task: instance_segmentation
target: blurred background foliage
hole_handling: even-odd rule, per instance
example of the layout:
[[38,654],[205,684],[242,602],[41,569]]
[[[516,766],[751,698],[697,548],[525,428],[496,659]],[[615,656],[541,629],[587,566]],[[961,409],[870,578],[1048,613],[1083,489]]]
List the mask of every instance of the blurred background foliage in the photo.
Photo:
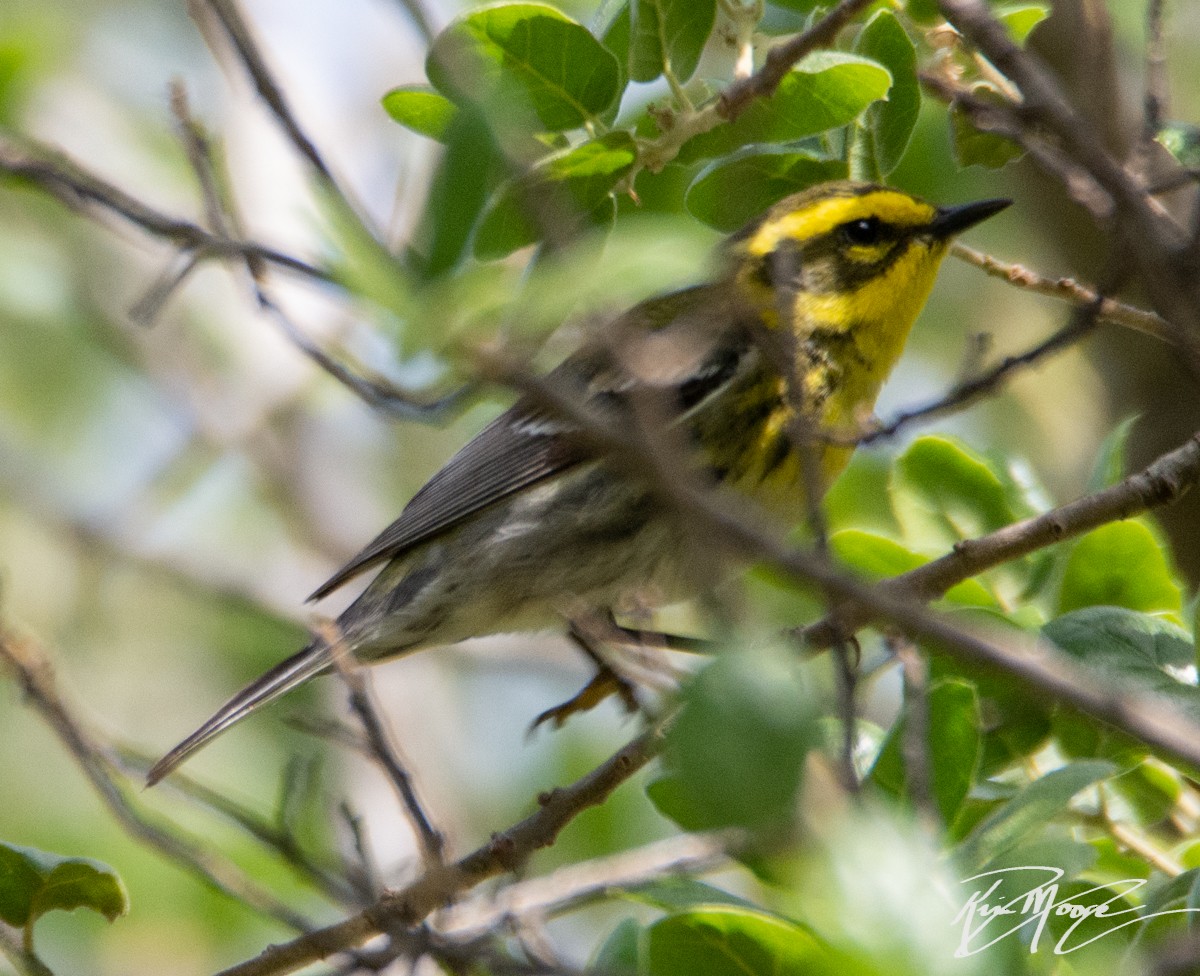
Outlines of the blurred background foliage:
[[[130,315],[172,263],[172,249],[119,223],[84,220],[32,189],[0,183],[0,552],[4,614],[53,649],[63,687],[95,727],[144,757],[160,754],[236,688],[300,644],[309,615],[302,598],[394,516],[426,478],[507,402],[504,392],[489,389],[441,426],[396,422],[372,411],[305,359],[256,308],[237,266],[203,265],[147,324]],[[420,116],[454,151],[398,125],[380,103],[385,91],[425,84],[425,46],[399,2],[247,0],[245,9],[293,106],[386,250],[309,179],[234,63],[216,64],[183,5],[129,0],[5,0],[0,15],[0,129],[55,144],[102,176],[171,212],[199,213],[197,188],[168,113],[168,84],[178,78],[216,144],[248,237],[331,268],[340,287],[275,276],[273,291],[308,335],[395,382],[436,396],[468,372],[455,350],[497,334],[533,343],[567,320],[537,355],[548,364],[572,347],[580,327],[649,294],[701,278],[719,234],[687,214],[683,193],[703,159],[638,174],[637,201],[621,195],[612,237],[538,253],[536,274],[526,270],[527,250],[504,262],[460,264],[474,212],[495,184],[496,147],[469,117]],[[922,496],[947,464],[999,485],[1001,508],[980,509],[977,481],[963,489],[984,529],[1085,491],[1119,422],[1136,416],[1124,448],[1132,470],[1200,427],[1200,407],[1168,348],[1113,327],[1021,375],[985,403],[935,424],[968,446],[904,436],[862,451],[829,504],[833,525],[866,533],[841,537],[839,555],[868,572],[895,572],[955,541],[919,523]],[[376,671],[375,686],[434,818],[461,852],[525,813],[539,791],[583,773],[628,737],[633,724],[613,705],[526,739],[529,719],[574,692],[588,672],[561,640],[517,635],[419,655]],[[98,915],[53,913],[38,924],[45,961],[61,973],[205,972],[250,956],[287,933],[137,845],[116,826],[53,738],[8,684],[0,689],[0,840],[113,864],[128,890],[133,912],[110,928]],[[946,917],[914,918],[922,889],[948,883],[928,838],[903,820],[842,812],[793,864],[774,904],[907,972],[983,972],[955,959]],[[317,846],[347,843],[336,802],[349,795],[389,884],[412,875],[414,850],[385,782],[287,718],[316,723],[341,692],[328,681],[302,691],[199,756],[188,772],[271,817],[300,795],[302,833]],[[1092,279],[1106,257],[1082,215],[1026,161],[998,169],[956,166],[945,108],[926,99],[891,183],[941,203],[1011,195],[1014,208],[971,233],[971,244],[1051,275]],[[877,412],[929,401],[981,358],[1022,351],[1066,320],[1066,309],[950,260]],[[1142,4],[1063,1],[1029,38],[1117,143],[1141,108]],[[673,828],[644,795],[649,774],[580,818],[533,866],[537,871],[668,835]],[[1191,625],[1184,604],[1200,572],[1197,498],[1163,515],[1177,566],[1159,555],[1157,536],[1096,542],[1144,554],[1153,571],[1140,607]],[[321,905],[231,825],[187,808],[169,782],[143,800],[162,807],[317,915]],[[1171,4],[1172,115],[1199,118],[1200,3]],[[654,916],[608,905],[555,924],[576,956],[586,959],[622,915]],[[758,576],[748,587],[749,619],[797,624],[816,609]],[[1053,615],[1098,603],[1102,582],[1058,562]],[[979,614],[1031,582],[1039,567],[1025,564],[958,597]],[[508,252],[537,231],[493,206],[489,256]],[[726,679],[759,706],[774,684],[776,660]],[[946,667],[945,715],[975,714],[975,695]],[[883,686],[866,704],[881,741],[896,712],[896,689]],[[557,6],[602,35],[615,9],[579,0]],[[667,89],[652,77],[632,86],[620,111],[630,119]],[[794,31],[815,3],[773,6],[767,26]],[[729,697],[707,702],[701,685],[692,701],[700,727],[718,719]],[[613,203],[584,189],[589,222],[612,223]],[[1015,950],[986,972],[1042,970]],[[938,783],[939,803],[995,808]],[[661,805],[687,824],[687,784]],[[428,5],[438,28],[467,7],[441,2]],[[767,712],[746,734],[790,736]],[[391,250],[407,257],[411,287],[398,285]],[[1113,59],[1095,58],[1093,40],[1111,29]],[[673,934],[665,922],[648,951],[671,953]],[[896,792],[904,775],[881,764],[876,779]],[[547,147],[504,145],[509,157],[529,159]],[[667,778],[686,775],[691,759],[682,747]],[[621,958],[621,929],[604,951]],[[1055,852],[1069,860],[1065,829]]]

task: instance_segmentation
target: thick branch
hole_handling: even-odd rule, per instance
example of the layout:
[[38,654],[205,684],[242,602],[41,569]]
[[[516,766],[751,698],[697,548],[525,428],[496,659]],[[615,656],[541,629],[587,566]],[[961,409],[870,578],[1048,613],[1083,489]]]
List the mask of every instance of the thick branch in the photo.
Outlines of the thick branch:
[[[934,646],[958,660],[1007,674],[1029,689],[1114,726],[1155,748],[1200,768],[1200,725],[1157,696],[1130,693],[1089,673],[1053,646],[1031,640],[1029,645],[1015,646],[1008,637],[967,630],[924,608],[911,594],[868,583],[837,569],[827,559],[781,544],[779,532],[768,529],[740,499],[714,495],[677,468],[666,469],[647,432],[615,428],[552,383],[515,372],[505,377],[539,404],[579,426],[582,439],[623,468],[631,469],[678,512],[698,538],[743,559],[768,563],[800,583],[816,586],[837,608],[832,636],[844,636],[856,629],[842,622],[851,619],[857,626],[884,619],[912,639]],[[1079,520],[1089,526],[1125,517],[1151,502],[1172,499],[1200,476],[1200,434],[1180,451],[1162,460],[1151,478],[1123,482],[1114,507],[1102,518],[1086,506]],[[1060,537],[1052,519],[1037,529],[1049,536],[1023,542],[1029,549],[1014,546],[1015,557]],[[965,559],[977,559],[968,544]]]
[[[1055,509],[975,539],[960,541],[949,554],[880,584],[880,589],[893,597],[921,604],[940,598],[954,586],[985,571],[1020,558],[1045,547],[1080,535],[1105,524],[1130,517],[1175,501],[1200,481],[1200,432],[1181,446],[1118,484]],[[838,608],[836,626],[843,631],[853,631],[867,623],[870,616],[867,606]],[[813,647],[825,647],[835,635],[834,623],[827,619],[805,629],[804,637]]]

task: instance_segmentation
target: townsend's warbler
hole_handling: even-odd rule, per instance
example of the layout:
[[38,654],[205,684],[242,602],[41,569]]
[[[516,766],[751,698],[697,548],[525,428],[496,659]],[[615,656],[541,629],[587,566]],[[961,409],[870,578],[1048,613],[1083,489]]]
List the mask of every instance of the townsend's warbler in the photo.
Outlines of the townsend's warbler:
[[[634,422],[632,406],[639,388],[654,394],[662,416],[694,447],[697,466],[718,481],[793,519],[803,515],[814,485],[819,492],[843,469],[853,448],[820,440],[799,447],[794,419],[800,412],[811,431],[836,432],[854,428],[870,411],[928,294],[952,236],[1008,206],[1002,199],[940,209],[892,188],[836,181],[787,198],[725,243],[722,270],[712,282],[642,302],[610,325],[610,347],[585,350],[568,359],[551,376],[616,423]],[[336,622],[343,645],[367,663],[483,634],[542,627],[578,612],[608,611],[633,598],[653,603],[682,599],[712,579],[712,555],[650,487],[587,450],[568,424],[525,398],[489,425],[420,490],[393,524],[312,595],[321,598],[367,569],[384,569]],[[195,750],[254,710],[332,666],[333,652],[322,636],[245,688],[153,768],[148,779],[154,783]],[[792,379],[767,352],[770,336],[786,336]],[[804,478],[801,456],[818,458],[820,471]]]

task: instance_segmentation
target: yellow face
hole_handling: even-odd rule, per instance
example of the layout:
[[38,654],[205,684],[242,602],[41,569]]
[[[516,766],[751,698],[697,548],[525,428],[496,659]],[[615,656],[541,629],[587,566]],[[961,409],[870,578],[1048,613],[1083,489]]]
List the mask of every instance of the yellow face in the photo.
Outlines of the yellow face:
[[[900,191],[862,183],[840,182],[823,185],[781,201],[763,217],[731,239],[735,284],[769,327],[789,326],[795,334],[804,396],[826,430],[855,425],[872,407],[881,387],[899,357],[913,323],[926,302],[953,235],[1005,207],[1008,201],[991,201],[954,208],[938,208]],[[831,475],[842,466],[850,451],[831,449],[825,459]]]
[[772,326],[785,317],[799,339],[840,334],[852,360],[843,364],[848,397],[872,396],[897,360],[915,319],[926,302],[953,233],[1002,207],[1001,201],[945,211],[900,191],[866,184],[837,181],[783,200],[730,242],[736,255],[737,283]]

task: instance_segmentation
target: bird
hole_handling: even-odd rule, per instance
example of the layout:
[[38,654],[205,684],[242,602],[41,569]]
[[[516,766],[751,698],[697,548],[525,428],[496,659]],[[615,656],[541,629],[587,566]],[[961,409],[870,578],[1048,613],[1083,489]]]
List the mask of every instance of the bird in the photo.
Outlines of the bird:
[[[711,280],[636,304],[600,331],[611,340],[583,346],[546,377],[617,428],[635,422],[637,396],[648,395],[655,417],[686,448],[688,460],[713,484],[740,493],[775,514],[795,522],[847,464],[855,445],[831,436],[799,444],[797,419],[819,433],[851,430],[869,415],[929,294],[953,237],[1011,205],[1007,198],[938,207],[895,187],[833,180],[784,198],[722,243]],[[153,785],[217,736],[289,690],[332,669],[336,652],[369,664],[476,636],[553,627],[577,613],[607,613],[626,604],[653,605],[685,599],[712,584],[714,555],[652,487],[588,443],[572,423],[526,393],[469,442],[414,495],[397,519],[308,598],[318,601],[369,570],[378,573],[327,632],[252,682],[153,766],[146,780]]]

